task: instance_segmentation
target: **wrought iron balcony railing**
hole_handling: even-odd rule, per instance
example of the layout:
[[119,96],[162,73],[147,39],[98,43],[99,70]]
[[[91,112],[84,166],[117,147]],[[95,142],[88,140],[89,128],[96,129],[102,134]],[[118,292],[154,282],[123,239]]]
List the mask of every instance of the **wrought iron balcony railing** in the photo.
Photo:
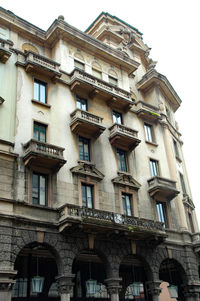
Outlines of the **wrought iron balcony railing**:
[[152,232],[157,231],[165,231],[163,223],[157,221],[140,218],[132,216],[128,216],[117,213],[106,211],[94,209],[67,204],[60,209],[60,222],[66,219],[70,220],[74,219],[78,219],[86,223],[90,223],[99,225],[107,227],[114,226],[120,227],[126,230],[132,232],[137,231],[148,231]]

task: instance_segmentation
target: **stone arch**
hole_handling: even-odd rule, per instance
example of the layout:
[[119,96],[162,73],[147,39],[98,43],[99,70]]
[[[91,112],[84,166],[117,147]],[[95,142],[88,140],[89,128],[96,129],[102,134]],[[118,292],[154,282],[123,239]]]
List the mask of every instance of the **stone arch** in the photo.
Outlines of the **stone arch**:
[[35,52],[33,53],[39,54],[39,52],[37,48],[33,45],[29,43],[24,43],[22,46],[23,53],[24,52],[30,52],[28,51]]

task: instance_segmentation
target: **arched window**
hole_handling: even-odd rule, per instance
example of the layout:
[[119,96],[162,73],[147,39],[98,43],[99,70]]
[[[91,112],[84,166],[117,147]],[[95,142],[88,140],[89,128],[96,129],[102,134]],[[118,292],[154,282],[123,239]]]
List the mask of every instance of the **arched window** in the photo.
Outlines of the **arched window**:
[[24,51],[25,53],[30,51],[35,53],[38,54],[39,54],[39,52],[36,47],[29,43],[24,43],[22,46],[23,53]]
[[92,67],[92,72],[94,76],[100,79],[102,79],[102,70],[100,64],[96,62],[93,62]]
[[110,83],[115,86],[119,85],[118,84],[118,80],[117,73],[112,69],[110,69],[109,72],[108,76],[109,82]]
[[85,70],[85,64],[83,56],[79,53],[75,53],[74,56],[74,67],[83,71]]

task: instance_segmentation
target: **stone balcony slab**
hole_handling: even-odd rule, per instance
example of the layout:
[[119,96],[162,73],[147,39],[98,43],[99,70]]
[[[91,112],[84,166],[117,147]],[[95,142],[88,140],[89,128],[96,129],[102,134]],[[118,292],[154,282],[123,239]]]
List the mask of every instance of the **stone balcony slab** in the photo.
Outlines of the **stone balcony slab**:
[[24,154],[23,158],[26,166],[28,166],[32,168],[33,169],[40,167],[51,170],[51,171],[56,172],[66,163],[66,159],[65,161],[63,155],[64,148],[59,147],[57,146],[42,142],[31,139],[31,140],[24,145]]
[[120,124],[115,123],[109,128],[110,132],[109,140],[110,140],[111,145],[120,149],[122,149],[126,151],[133,151],[137,145],[142,141],[138,139],[138,133],[137,131],[133,129]]
[[152,197],[156,200],[161,201],[165,200],[169,201],[176,197],[177,196],[179,192],[176,187],[176,182],[172,180],[157,176],[155,176],[148,180],[149,189],[148,191],[151,197]]
[[11,56],[12,52],[10,50],[10,46],[13,46],[13,42],[9,40],[5,40],[0,38],[0,62],[5,63],[6,63],[10,56]]
[[142,101],[138,101],[135,105],[135,110],[138,116],[139,117],[153,122],[159,120],[161,117],[159,113],[159,108],[157,107]]

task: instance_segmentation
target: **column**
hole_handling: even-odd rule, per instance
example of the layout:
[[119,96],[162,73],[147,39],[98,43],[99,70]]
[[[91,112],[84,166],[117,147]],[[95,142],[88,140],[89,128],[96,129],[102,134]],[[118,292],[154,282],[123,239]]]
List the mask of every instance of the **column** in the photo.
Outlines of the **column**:
[[110,296],[110,300],[113,301],[119,301],[119,291],[121,288],[120,284],[119,284],[122,279],[120,278],[108,278],[110,279],[106,279],[105,281],[107,288],[108,293]]
[[185,298],[186,298],[186,301],[200,301],[200,283],[199,281],[195,281],[188,284],[189,285],[184,286],[183,290]]
[[12,289],[15,282],[15,280],[13,280],[14,277],[17,273],[17,271],[11,270],[0,270],[0,300],[3,301],[11,301],[12,293]]
[[148,292],[150,293],[152,297],[152,301],[159,301],[160,299],[161,288],[160,287],[161,282],[160,280],[156,280],[154,281],[150,281],[146,282],[148,288]]
[[[169,169],[171,179],[177,182],[178,182],[177,175],[176,167],[176,163],[174,159],[174,154],[172,149],[171,140],[171,135],[169,131],[167,123],[164,121],[162,121],[161,124],[163,126],[164,136],[164,141],[166,152]],[[179,213],[180,225],[181,230],[187,230],[188,228],[185,213],[184,206],[181,198],[179,195],[176,197],[177,201],[177,205]]]
[[72,281],[75,276],[74,274],[66,274],[68,275],[64,275],[56,277],[57,282],[58,284],[58,288],[60,295],[61,298],[59,299],[62,301],[70,301],[70,292],[74,285],[74,283]]

